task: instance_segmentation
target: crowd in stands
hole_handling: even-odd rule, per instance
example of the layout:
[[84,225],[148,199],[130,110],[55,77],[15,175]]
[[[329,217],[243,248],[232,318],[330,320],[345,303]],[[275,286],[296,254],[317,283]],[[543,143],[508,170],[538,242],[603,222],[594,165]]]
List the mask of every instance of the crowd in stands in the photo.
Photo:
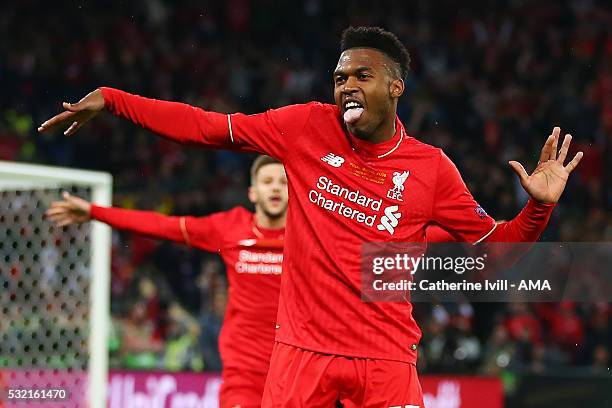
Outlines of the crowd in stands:
[[[110,171],[114,177],[114,205],[177,214],[201,215],[247,203],[248,169],[252,156],[187,148],[161,139],[109,115],[103,115],[73,137],[36,134],[37,124],[61,110],[60,101],[73,101],[99,86],[115,87],[144,96],[181,101],[216,111],[254,113],[291,103],[332,100],[331,74],[338,57],[340,31],[349,25],[380,25],[396,33],[408,48],[413,59],[404,97],[400,100],[399,114],[411,136],[444,149],[458,167],[477,201],[497,219],[512,219],[528,199],[507,162],[513,158],[533,169],[543,143],[555,124],[575,136],[570,156],[583,149],[585,157],[573,176],[541,240],[550,241],[612,242],[612,10],[604,0],[483,1],[467,2],[416,0],[275,2],[270,0],[102,2],[39,2],[24,0],[0,5],[0,133],[0,159]],[[216,341],[224,313],[227,285],[222,265],[216,257],[174,244],[157,242],[125,233],[113,232],[111,365],[115,367],[180,370],[220,370]],[[422,372],[464,372],[495,374],[511,369],[541,372],[571,366],[592,372],[610,372],[612,335],[612,308],[609,303],[506,303],[416,304],[414,313],[424,332],[419,359]]]

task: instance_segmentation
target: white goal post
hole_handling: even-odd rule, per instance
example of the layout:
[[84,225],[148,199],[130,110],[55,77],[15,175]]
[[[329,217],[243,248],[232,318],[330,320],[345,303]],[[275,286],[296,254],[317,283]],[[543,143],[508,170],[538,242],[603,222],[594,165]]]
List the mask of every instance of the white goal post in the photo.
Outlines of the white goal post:
[[70,191],[100,205],[111,205],[112,177],[108,173],[4,161],[0,161],[0,290],[5,293],[0,297],[0,311],[5,324],[0,326],[0,352],[4,357],[0,369],[16,372],[45,371],[51,368],[84,373],[86,380],[76,392],[84,393],[79,398],[92,408],[106,407],[106,390],[108,371],[108,337],[110,314],[110,260],[111,230],[106,225],[96,222],[79,226],[60,228],[53,227],[43,216],[51,201],[61,199],[61,191]]

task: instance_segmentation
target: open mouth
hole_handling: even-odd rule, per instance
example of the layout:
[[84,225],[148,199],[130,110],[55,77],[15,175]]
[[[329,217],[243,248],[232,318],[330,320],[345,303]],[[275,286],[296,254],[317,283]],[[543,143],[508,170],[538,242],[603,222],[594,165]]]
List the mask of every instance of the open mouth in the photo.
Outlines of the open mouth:
[[360,102],[353,100],[345,101],[344,106],[344,112],[343,117],[344,121],[348,124],[352,124],[358,121],[363,114],[364,110],[363,106]]

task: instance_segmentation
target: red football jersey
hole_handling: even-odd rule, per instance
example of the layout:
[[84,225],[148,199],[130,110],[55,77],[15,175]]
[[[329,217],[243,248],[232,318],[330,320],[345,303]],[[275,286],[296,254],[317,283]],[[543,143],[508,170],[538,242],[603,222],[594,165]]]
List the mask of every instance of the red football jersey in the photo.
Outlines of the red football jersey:
[[253,213],[241,207],[237,207],[229,211],[216,213],[202,217],[171,217],[152,212],[92,206],[92,218],[102,221],[116,228],[138,232],[149,236],[181,242],[206,251],[219,253],[225,263],[229,287],[229,293],[223,326],[219,340],[219,347],[224,368],[238,368],[263,373],[267,372],[275,335],[275,325],[282,269],[284,229],[265,229],[256,225]]
[[416,363],[416,350],[421,334],[412,316],[410,303],[365,303],[360,299],[360,253],[363,244],[369,242],[424,242],[426,226],[434,222],[466,242],[491,241],[533,241],[538,237],[547,221],[553,206],[529,202],[520,215],[510,222],[497,224],[473,199],[455,166],[441,150],[420,142],[407,135],[401,122],[397,120],[394,138],[374,145],[357,138],[347,132],[337,106],[313,102],[303,105],[293,105],[255,115],[234,114],[226,115],[206,111],[183,104],[149,99],[102,87],[107,110],[174,140],[244,151],[257,151],[278,158],[284,163],[288,179],[289,201],[281,291],[277,321],[277,341],[317,352],[358,357],[388,359]]

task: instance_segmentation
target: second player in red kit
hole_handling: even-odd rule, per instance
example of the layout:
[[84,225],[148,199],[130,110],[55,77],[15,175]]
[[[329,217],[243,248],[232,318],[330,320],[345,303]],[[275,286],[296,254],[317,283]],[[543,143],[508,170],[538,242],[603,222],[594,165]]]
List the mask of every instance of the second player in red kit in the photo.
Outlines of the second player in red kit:
[[346,29],[342,39],[341,54],[333,75],[335,104],[312,103],[289,106],[255,115],[212,113],[184,104],[148,99],[106,87],[92,92],[75,105],[65,104],[65,111],[41,125],[40,132],[67,126],[66,134],[72,134],[98,112],[104,109],[162,135],[181,142],[235,150],[264,152],[284,162],[289,184],[289,207],[276,337],[262,407],[329,407],[339,400],[346,406],[371,407],[423,407],[422,397],[415,366],[421,332],[412,316],[410,302],[362,302],[361,297],[361,248],[366,242],[425,242],[427,225],[436,224],[466,242],[496,241],[509,242],[537,240],[581,155],[564,165],[571,138],[567,135],[558,154],[559,128],[555,128],[544,145],[537,168],[530,176],[518,162],[510,162],[530,198],[516,219],[498,224],[475,202],[452,161],[439,149],[423,143],[408,135],[396,114],[398,100],[403,94],[409,59],[406,49],[394,35],[379,28],[365,27]]
[[252,165],[249,198],[255,205],[255,214],[242,207],[201,217],[186,217],[168,216],[152,212],[100,207],[66,193],[64,201],[53,203],[47,213],[49,218],[60,226],[92,219],[104,222],[115,228],[139,233],[152,237],[183,243],[199,249],[220,254],[226,267],[229,286],[229,297],[219,341],[219,349],[223,365],[220,404],[221,408],[255,408],[260,406],[275,335],[275,324],[280,286],[287,203],[287,182],[284,168],[277,160],[267,156],[259,156]]

